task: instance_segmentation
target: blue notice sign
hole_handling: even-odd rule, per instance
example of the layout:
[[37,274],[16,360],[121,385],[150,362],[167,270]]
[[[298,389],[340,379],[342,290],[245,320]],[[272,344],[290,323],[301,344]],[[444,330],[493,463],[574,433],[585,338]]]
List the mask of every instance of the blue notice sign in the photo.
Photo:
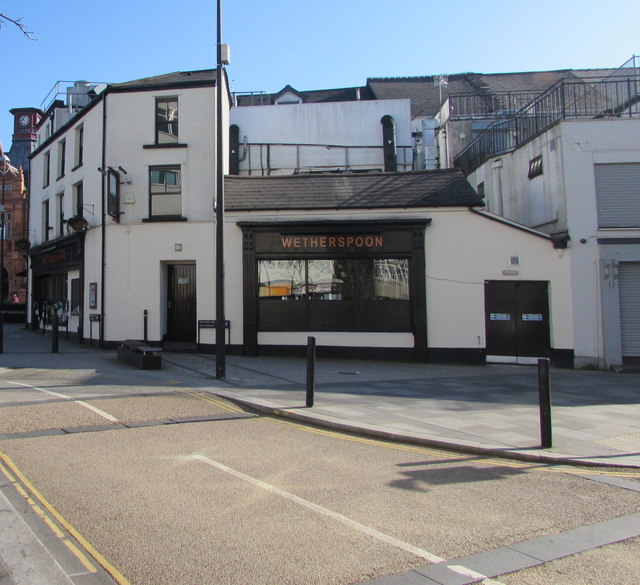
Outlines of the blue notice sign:
[[541,314],[522,314],[522,320],[525,321],[539,321],[539,322],[543,321],[543,315]]
[[507,313],[490,313],[490,320],[493,321],[508,321],[511,319],[511,315]]

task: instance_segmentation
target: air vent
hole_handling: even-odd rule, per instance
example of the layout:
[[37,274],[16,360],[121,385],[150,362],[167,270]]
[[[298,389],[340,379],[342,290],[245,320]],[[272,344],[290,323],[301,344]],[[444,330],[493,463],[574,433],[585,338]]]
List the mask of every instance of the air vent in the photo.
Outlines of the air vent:
[[521,257],[518,255],[513,255],[508,257],[508,266],[511,267],[520,267],[521,265]]

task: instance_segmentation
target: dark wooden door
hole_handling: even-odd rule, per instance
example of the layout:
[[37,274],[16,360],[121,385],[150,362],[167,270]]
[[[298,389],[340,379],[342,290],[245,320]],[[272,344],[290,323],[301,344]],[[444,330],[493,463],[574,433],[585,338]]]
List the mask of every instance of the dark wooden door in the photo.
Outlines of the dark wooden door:
[[550,353],[550,338],[548,292],[548,283],[535,281],[487,281],[485,285],[485,296],[487,356],[539,357],[548,357]]
[[177,342],[196,342],[197,331],[196,314],[196,265],[169,265],[168,270],[168,287],[167,340]]

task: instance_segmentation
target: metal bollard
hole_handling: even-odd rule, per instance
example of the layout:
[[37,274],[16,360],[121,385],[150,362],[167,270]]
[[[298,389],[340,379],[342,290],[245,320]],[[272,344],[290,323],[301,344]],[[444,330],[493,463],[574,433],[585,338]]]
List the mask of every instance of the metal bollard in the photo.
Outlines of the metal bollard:
[[540,419],[541,448],[552,448],[552,443],[551,405],[550,394],[550,384],[549,359],[538,359],[538,366],[539,405]]
[[51,311],[52,323],[52,331],[51,338],[52,346],[51,353],[58,353],[59,349],[59,331],[58,318],[57,311],[52,307]]
[[316,349],[316,338],[310,335],[307,339],[307,363],[306,396],[306,407],[311,408],[314,404],[315,373]]

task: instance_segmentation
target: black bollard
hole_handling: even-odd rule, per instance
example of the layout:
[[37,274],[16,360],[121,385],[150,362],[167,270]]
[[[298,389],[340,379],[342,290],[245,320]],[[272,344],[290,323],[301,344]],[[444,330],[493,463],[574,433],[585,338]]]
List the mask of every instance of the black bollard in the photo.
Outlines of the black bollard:
[[143,321],[144,319],[143,328],[143,332],[144,337],[143,338],[145,343],[148,343],[148,311],[146,308],[143,313],[144,316]]
[[550,384],[549,359],[538,359],[538,366],[539,403],[540,417],[541,448],[552,448],[552,443],[551,405],[550,394]]
[[58,353],[59,349],[59,331],[58,318],[57,311],[52,307],[51,311],[52,323],[52,331],[51,338],[52,346],[51,353]]
[[307,340],[307,368],[306,401],[306,407],[311,408],[314,404],[315,371],[316,351],[316,338],[310,335]]

